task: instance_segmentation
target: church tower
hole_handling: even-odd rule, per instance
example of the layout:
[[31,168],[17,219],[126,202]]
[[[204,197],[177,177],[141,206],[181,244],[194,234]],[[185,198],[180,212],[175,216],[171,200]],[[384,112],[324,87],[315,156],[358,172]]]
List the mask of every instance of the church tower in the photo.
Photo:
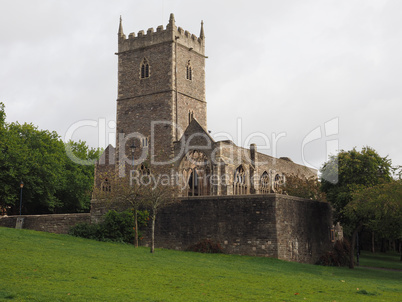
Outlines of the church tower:
[[205,39],[202,21],[199,38],[177,26],[172,13],[165,30],[162,25],[157,27],[156,31],[152,28],[148,29],[146,33],[142,30],[136,35],[132,32],[128,37],[124,34],[121,18],[118,34],[118,89],[116,127],[117,136],[116,149],[117,163],[124,155],[126,163],[130,163],[131,155],[135,160],[134,166],[142,162],[137,160],[147,154],[147,158],[159,162],[173,159],[174,155],[173,144],[179,140],[192,119],[196,119],[203,128],[207,130],[207,118],[205,94]]

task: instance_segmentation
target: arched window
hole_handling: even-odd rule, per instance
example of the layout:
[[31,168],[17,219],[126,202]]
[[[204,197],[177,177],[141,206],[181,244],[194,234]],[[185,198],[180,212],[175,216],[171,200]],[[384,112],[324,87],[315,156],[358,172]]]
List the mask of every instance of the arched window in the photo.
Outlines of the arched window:
[[265,194],[270,193],[270,179],[269,174],[265,171],[262,175],[260,181],[260,192],[261,194]]
[[210,162],[205,154],[200,151],[194,150],[187,153],[183,159],[180,165],[180,171],[182,171],[182,190],[183,196],[193,196],[210,195],[210,181],[211,171]]
[[150,76],[150,67],[148,62],[146,58],[144,58],[141,64],[140,71],[140,76],[142,79],[147,78]]
[[200,195],[199,188],[199,177],[196,169],[192,169],[194,170],[190,170],[189,177],[188,185],[189,189],[188,192],[188,196],[198,196]]
[[148,148],[148,138],[146,137],[144,138],[142,138],[141,141],[141,146],[144,148]]
[[283,190],[283,186],[285,182],[285,176],[283,175],[276,174],[274,180],[273,187],[273,191],[276,193],[282,194]]
[[186,67],[186,79],[191,81],[192,79],[192,69],[191,65],[190,60],[189,60]]
[[240,165],[236,170],[234,176],[233,190],[233,194],[236,195],[248,194],[248,190],[247,183],[246,173],[242,165]]

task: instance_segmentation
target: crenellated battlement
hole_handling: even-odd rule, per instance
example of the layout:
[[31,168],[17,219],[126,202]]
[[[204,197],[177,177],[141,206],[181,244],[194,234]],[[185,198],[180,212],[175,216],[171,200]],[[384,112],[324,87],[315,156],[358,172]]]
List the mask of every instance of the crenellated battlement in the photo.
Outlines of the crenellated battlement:
[[175,22],[174,15],[171,13],[169,22],[164,30],[163,25],[159,25],[155,32],[154,28],[149,28],[146,33],[142,30],[138,31],[137,36],[134,32],[129,34],[128,39],[123,32],[122,21],[120,17],[120,23],[118,35],[118,51],[119,53],[151,46],[162,43],[171,42],[176,42],[180,45],[182,45],[204,56],[205,48],[205,39],[203,27],[203,22],[201,22],[201,28],[199,37],[185,30],[180,27],[176,27]]

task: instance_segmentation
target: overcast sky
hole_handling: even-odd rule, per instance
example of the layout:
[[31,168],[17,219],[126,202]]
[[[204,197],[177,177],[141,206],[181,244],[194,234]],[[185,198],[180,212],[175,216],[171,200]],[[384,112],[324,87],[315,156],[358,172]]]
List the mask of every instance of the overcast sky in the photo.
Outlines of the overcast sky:
[[[198,36],[203,19],[206,39],[206,97],[208,105],[208,128],[217,140],[230,136],[237,145],[249,145],[248,136],[252,135],[251,142],[256,142],[260,151],[279,157],[284,156],[292,158],[295,162],[319,168],[330,154],[340,149],[349,150],[354,147],[372,146],[381,156],[389,156],[394,165],[402,165],[402,0],[328,0],[196,1],[149,0],[145,1],[0,0],[0,101],[6,104],[7,121],[30,122],[42,129],[54,130],[62,137],[85,140],[92,146],[114,143],[113,138],[117,92],[117,35],[119,16],[122,15],[125,34],[167,24],[171,12],[175,14],[176,24]],[[96,123],[99,127],[88,126]]]

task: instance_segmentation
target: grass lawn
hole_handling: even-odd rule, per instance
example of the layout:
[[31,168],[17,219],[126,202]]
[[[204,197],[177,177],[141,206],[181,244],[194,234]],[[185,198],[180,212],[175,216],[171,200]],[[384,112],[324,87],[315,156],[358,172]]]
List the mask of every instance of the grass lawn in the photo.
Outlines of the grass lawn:
[[397,269],[402,270],[402,261],[400,261],[400,254],[395,252],[380,253],[376,253],[374,254],[368,251],[361,251],[360,260],[360,265],[364,266],[373,267],[377,267],[391,269]]
[[276,259],[217,254],[203,254],[157,249],[155,254],[150,254],[148,248],[135,248],[130,245],[98,242],[69,236],[14,229],[0,228],[0,300],[27,301],[240,301],[402,301],[402,272],[375,270],[361,267],[356,269],[325,267],[281,261]]

